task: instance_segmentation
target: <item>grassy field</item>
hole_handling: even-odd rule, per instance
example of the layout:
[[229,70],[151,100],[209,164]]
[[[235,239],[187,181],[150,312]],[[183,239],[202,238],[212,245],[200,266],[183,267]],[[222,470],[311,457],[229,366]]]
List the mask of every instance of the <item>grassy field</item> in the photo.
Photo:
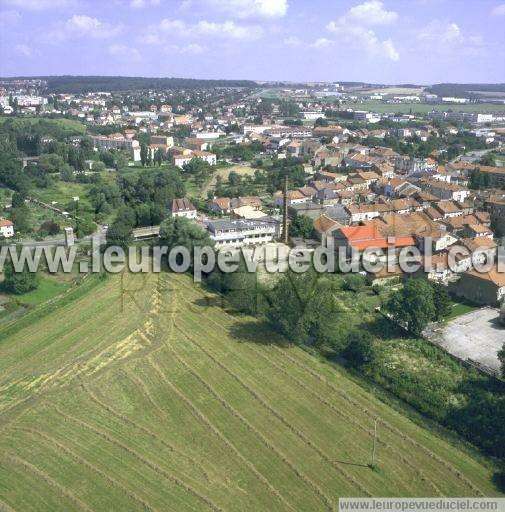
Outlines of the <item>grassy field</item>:
[[[217,176],[221,177],[224,183],[228,182],[229,173],[234,172],[242,176],[248,175],[253,176],[256,170],[248,164],[233,164],[235,165],[230,165],[216,169],[213,173],[211,178],[200,190],[196,189],[197,192],[201,197],[206,199],[209,190],[215,190]],[[192,195],[196,195],[194,190],[187,186],[191,196]],[[196,188],[196,184],[194,187]]]
[[341,108],[351,108],[355,110],[366,110],[381,113],[418,113],[425,114],[432,111],[446,111],[450,110],[458,112],[480,112],[484,113],[495,112],[505,112],[505,106],[490,103],[468,104],[454,105],[456,104],[428,104],[416,102],[396,104],[389,104],[376,100],[371,100],[360,103],[343,103]]
[[[50,312],[0,329],[0,509],[31,511],[109,510],[194,511],[304,511],[335,510],[338,496],[461,496],[496,495],[488,465],[419,426],[375,398],[340,371],[293,347],[253,318],[231,315],[222,308],[220,297],[207,293],[186,276],[167,274],[110,277],[73,301],[67,300]],[[369,468],[373,419],[378,418],[377,468]]]
[[[56,207],[63,209],[73,207],[73,197],[78,196],[80,200],[80,208],[91,208],[91,204],[88,195],[88,193],[94,184],[74,182],[66,182],[56,178],[48,187],[35,189],[29,193],[37,199],[49,204],[53,201],[57,201]],[[116,172],[103,171],[101,174],[105,181],[111,183],[116,177]]]
[[76,120],[63,118],[55,118],[53,119],[45,117],[36,117],[23,115],[21,116],[0,116],[0,125],[4,123],[9,119],[14,119],[14,123],[21,123],[35,125],[43,123],[46,127],[56,127],[62,131],[63,135],[69,136],[73,135],[84,134],[86,131],[86,125],[82,122]]

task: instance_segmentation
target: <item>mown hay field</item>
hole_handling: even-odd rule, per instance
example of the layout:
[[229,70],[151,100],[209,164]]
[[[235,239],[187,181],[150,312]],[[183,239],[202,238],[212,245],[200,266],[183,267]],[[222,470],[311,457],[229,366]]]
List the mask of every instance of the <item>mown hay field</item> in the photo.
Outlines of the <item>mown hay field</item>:
[[[491,482],[492,468],[391,409],[340,372],[288,343],[256,320],[224,311],[218,296],[210,294],[185,275],[163,274],[112,276],[77,298],[17,330],[0,328],[0,510],[15,511],[204,511],[335,511],[339,496],[487,496],[499,494]],[[378,418],[377,468],[369,468],[374,418]]]

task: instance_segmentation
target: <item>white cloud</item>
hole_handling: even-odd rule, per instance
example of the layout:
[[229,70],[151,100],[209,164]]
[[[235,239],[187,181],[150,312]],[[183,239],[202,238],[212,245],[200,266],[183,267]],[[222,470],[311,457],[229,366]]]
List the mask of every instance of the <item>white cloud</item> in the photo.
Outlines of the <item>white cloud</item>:
[[443,23],[438,20],[433,20],[432,22],[418,32],[417,37],[420,41],[432,42],[437,44],[444,43],[442,44],[455,43],[462,43],[464,40],[460,27],[455,23]]
[[103,22],[97,18],[84,15],[74,15],[65,22],[53,30],[48,32],[45,39],[49,41],[60,41],[73,38],[83,37],[87,37],[95,39],[105,39],[114,37],[122,31],[122,25],[113,25],[107,22]]
[[145,34],[139,40],[146,44],[162,44],[174,37],[186,37],[207,39],[211,40],[220,39],[226,39],[240,41],[249,41],[256,40],[263,35],[263,31],[261,27],[256,25],[242,25],[238,24],[233,21],[227,21],[220,23],[203,20],[193,24],[178,20],[163,19],[158,25],[149,27]]
[[71,5],[75,5],[75,0],[2,0],[2,3],[6,6],[12,6],[23,9],[30,10],[43,10],[53,8],[60,8],[67,7]]
[[0,27],[6,27],[11,26],[19,22],[21,18],[20,14],[18,11],[12,10],[7,10],[3,11],[0,11]]
[[383,25],[395,22],[398,18],[398,14],[393,11],[388,11],[384,10],[384,3],[378,0],[368,0],[361,4],[351,8],[348,12],[346,16],[347,19],[358,23],[362,25]]
[[175,45],[170,45],[164,48],[167,53],[190,54],[201,54],[208,50],[206,47],[196,43],[192,43],[183,46]]
[[108,53],[113,56],[123,59],[137,62],[141,60],[141,54],[136,48],[132,48],[126,45],[122,44],[113,44],[108,47]]
[[231,16],[237,18],[248,18],[252,17],[271,18],[278,18],[286,15],[288,8],[288,0],[207,0],[210,6]]
[[311,47],[318,48],[324,48],[330,46],[335,42],[324,37],[321,38],[319,38],[310,45]]
[[135,8],[142,8],[151,5],[151,6],[155,6],[160,4],[160,0],[130,0],[130,7]]
[[393,11],[385,11],[383,2],[376,0],[368,0],[349,9],[344,16],[328,23],[327,30],[338,35],[340,39],[350,46],[364,49],[367,53],[394,61],[400,60],[400,55],[393,42],[390,38],[381,40],[374,30],[368,26],[384,25],[394,23],[398,18],[398,14]]
[[387,39],[379,43],[377,50],[387,58],[394,61],[398,61],[400,57],[399,53],[395,47],[391,39]]
[[299,38],[295,36],[292,36],[288,37],[283,40],[283,43],[287,46],[295,47],[300,46],[301,42]]
[[32,51],[30,47],[28,45],[24,44],[17,44],[14,48],[17,53],[25,57],[31,57],[32,55]]
[[503,3],[496,6],[492,9],[491,14],[494,16],[505,16],[505,3]]
[[330,22],[326,28],[331,32],[337,34],[342,41],[351,47],[354,46],[366,50],[369,54],[379,56],[394,61],[400,60],[400,55],[393,42],[390,38],[384,40],[380,40],[374,31],[358,25],[344,25],[334,22]]

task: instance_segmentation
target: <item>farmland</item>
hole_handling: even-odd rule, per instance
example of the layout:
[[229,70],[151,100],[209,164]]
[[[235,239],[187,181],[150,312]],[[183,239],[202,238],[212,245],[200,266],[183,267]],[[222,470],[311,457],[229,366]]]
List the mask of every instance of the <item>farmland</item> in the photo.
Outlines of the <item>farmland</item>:
[[[25,511],[114,510],[314,511],[335,509],[338,496],[471,496],[499,494],[491,482],[493,468],[486,462],[422,428],[383,403],[348,378],[347,374],[292,346],[255,319],[232,315],[223,308],[220,298],[192,283],[189,277],[171,274],[124,275],[103,279],[85,294],[75,290],[76,300],[65,299],[44,314],[32,312],[20,322],[0,327],[0,509]],[[373,421],[378,418],[377,466],[369,468]]]
[[417,113],[426,114],[432,111],[447,111],[449,110],[457,112],[479,112],[484,113],[501,112],[505,112],[505,106],[497,104],[489,103],[457,104],[432,104],[416,102],[390,103],[386,103],[378,100],[366,100],[356,103],[343,103],[342,108],[351,108],[355,110],[366,110],[381,113]]

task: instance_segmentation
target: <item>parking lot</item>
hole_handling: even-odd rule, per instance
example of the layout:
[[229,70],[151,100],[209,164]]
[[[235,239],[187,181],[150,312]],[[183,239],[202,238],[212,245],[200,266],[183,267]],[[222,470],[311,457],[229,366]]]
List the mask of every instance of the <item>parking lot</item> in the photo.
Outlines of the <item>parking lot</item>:
[[500,364],[497,354],[505,342],[505,327],[498,322],[499,310],[494,308],[481,308],[453,319],[442,328],[430,332],[429,336],[432,340],[453,355],[464,360],[470,359],[494,370],[500,370]]

